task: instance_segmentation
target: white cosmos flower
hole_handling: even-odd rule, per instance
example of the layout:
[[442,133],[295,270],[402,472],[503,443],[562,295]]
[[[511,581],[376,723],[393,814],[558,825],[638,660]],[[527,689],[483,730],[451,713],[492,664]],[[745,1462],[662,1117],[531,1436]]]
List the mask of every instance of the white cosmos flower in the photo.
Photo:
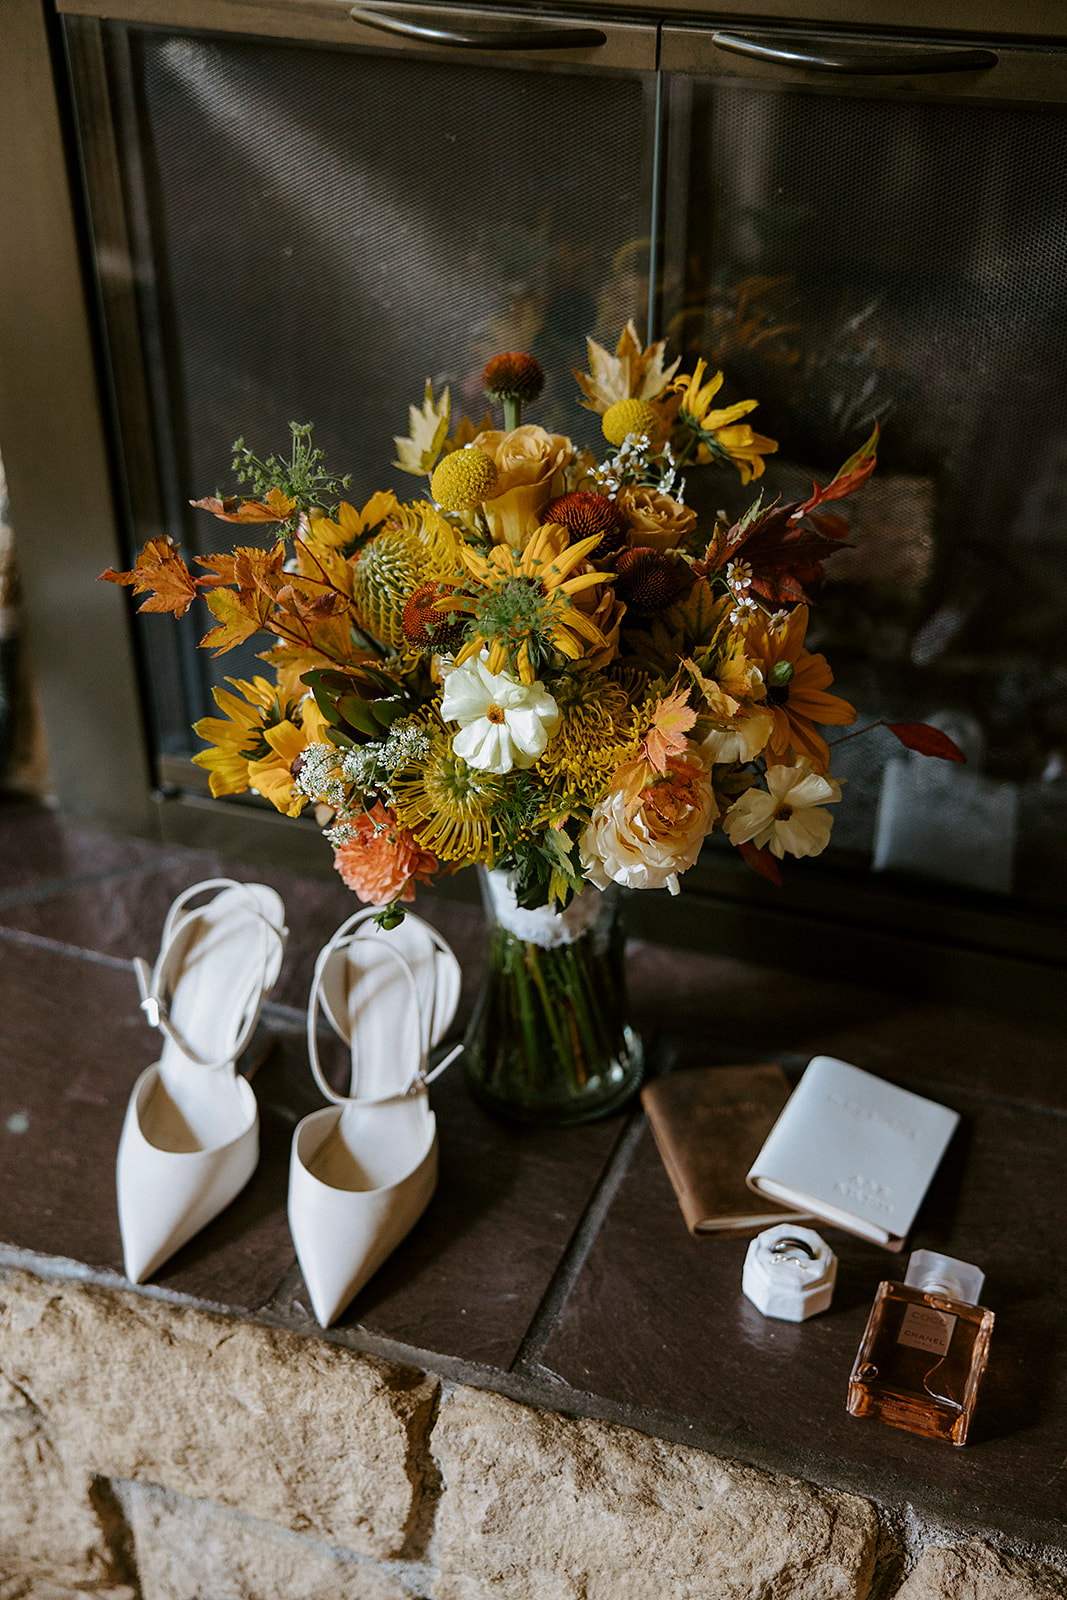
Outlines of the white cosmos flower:
[[458,723],[461,731],[454,736],[452,750],[474,768],[502,775],[514,769],[530,768],[544,752],[550,736],[559,724],[560,714],[556,702],[539,681],[526,686],[507,673],[492,674],[486,666],[482,654],[447,673],[440,712],[446,720]]
[[767,846],[780,860],[786,852],[798,857],[820,854],[828,843],[833,819],[823,808],[841,798],[841,782],[814,772],[806,757],[793,766],[772,766],[765,772],[767,789],[753,788],[745,792],[726,812],[722,824],[732,844],[738,846],[750,841],[760,848]]

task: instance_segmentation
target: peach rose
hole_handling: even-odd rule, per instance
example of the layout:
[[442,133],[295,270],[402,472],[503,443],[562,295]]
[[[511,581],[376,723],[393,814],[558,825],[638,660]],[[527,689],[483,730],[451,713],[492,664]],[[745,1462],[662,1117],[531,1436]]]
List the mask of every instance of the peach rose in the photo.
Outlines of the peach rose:
[[627,533],[627,541],[631,547],[651,548],[661,553],[676,548],[696,526],[697,516],[695,511],[661,491],[648,487],[625,487],[617,494],[615,504]]
[[544,505],[564,492],[563,472],[573,458],[574,448],[568,437],[548,433],[537,425],[525,424],[509,432],[485,431],[474,437],[473,445],[489,456],[497,468],[498,484],[496,492],[482,506],[494,543],[505,543],[520,551],[539,524],[539,515]]
[[623,789],[614,789],[594,808],[591,819],[580,840],[580,855],[585,876],[603,890],[612,881],[637,889],[668,887],[672,895],[679,892],[677,877],[697,860],[703,840],[717,813],[710,776],[700,759],[670,758],[667,776],[646,786],[635,805],[628,805]]
[[415,899],[415,882],[428,883],[440,864],[434,854],[420,848],[410,830],[399,828],[394,814],[378,801],[371,810],[346,821],[355,833],[335,849],[334,864],[346,884],[364,902],[371,905],[386,905],[398,898],[406,902]]

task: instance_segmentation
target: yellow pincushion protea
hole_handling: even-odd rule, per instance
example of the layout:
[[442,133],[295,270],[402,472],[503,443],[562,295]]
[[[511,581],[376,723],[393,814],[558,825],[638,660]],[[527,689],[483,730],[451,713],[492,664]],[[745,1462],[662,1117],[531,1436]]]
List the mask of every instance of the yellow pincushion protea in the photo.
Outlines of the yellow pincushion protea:
[[612,575],[594,571],[571,576],[601,540],[598,533],[567,547],[567,530],[552,523],[539,528],[521,555],[506,545],[496,545],[487,557],[464,545],[460,553],[473,581],[473,593],[451,595],[438,608],[469,614],[472,620],[467,640],[455,659],[459,666],[486,648],[489,672],[513,671],[523,684],[533,684],[546,656],[554,649],[571,661],[580,660],[589,648],[609,648],[608,639],[590,617],[573,603],[573,596],[608,580]]
[[431,491],[435,501],[445,510],[458,512],[471,509],[491,497],[497,485],[498,476],[496,464],[485,452],[473,445],[469,445],[444,457],[434,470],[431,481]]
[[377,639],[396,650],[403,650],[407,643],[403,625],[404,610],[411,595],[424,582],[449,578],[459,569],[459,540],[449,523],[428,503],[400,509],[357,557],[352,570],[352,592],[362,626]]
[[659,418],[655,408],[648,402],[633,398],[628,398],[616,402],[603,414],[602,431],[608,442],[616,446],[621,446],[628,435],[635,434],[651,435],[657,426]]

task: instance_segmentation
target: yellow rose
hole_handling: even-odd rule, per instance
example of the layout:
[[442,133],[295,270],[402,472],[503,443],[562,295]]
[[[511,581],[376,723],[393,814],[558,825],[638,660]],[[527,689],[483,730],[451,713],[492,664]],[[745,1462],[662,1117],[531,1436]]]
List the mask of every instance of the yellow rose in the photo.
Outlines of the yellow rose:
[[[613,584],[591,587],[575,594],[572,603],[586,614],[604,636],[607,645],[600,647],[590,645],[582,661],[583,667],[596,672],[602,671],[617,656],[621,622],[627,610],[625,603],[616,596]],[[588,562],[583,562],[578,570],[584,572],[595,570]]]
[[478,434],[473,441],[473,445],[490,457],[497,469],[497,490],[482,506],[494,543],[505,543],[520,552],[539,524],[541,510],[564,490],[564,471],[574,457],[574,448],[569,438],[548,433],[537,425],[525,424],[509,432],[490,430]]
[[663,492],[649,487],[625,487],[617,494],[615,504],[626,531],[628,544],[632,547],[651,548],[661,553],[676,548],[697,524],[697,513]]

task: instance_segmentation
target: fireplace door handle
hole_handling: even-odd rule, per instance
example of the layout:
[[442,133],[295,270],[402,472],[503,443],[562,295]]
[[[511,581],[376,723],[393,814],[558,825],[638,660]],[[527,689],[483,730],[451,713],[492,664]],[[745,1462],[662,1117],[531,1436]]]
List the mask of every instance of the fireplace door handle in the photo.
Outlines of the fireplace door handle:
[[711,41],[720,49],[761,61],[798,68],[866,76],[904,75],[982,70],[997,66],[999,58],[994,51],[978,48],[940,49],[902,49],[889,45],[884,51],[872,50],[870,43],[853,46],[841,44],[828,49],[804,49],[785,39],[758,39],[740,35],[716,32]]
[[357,22],[411,39],[440,46],[480,50],[512,51],[569,50],[600,47],[607,43],[607,35],[596,27],[532,23],[524,19],[499,24],[494,28],[462,28],[433,21],[433,11],[419,12],[420,20],[413,20],[410,13],[403,15],[356,5],[349,10],[350,17]]

